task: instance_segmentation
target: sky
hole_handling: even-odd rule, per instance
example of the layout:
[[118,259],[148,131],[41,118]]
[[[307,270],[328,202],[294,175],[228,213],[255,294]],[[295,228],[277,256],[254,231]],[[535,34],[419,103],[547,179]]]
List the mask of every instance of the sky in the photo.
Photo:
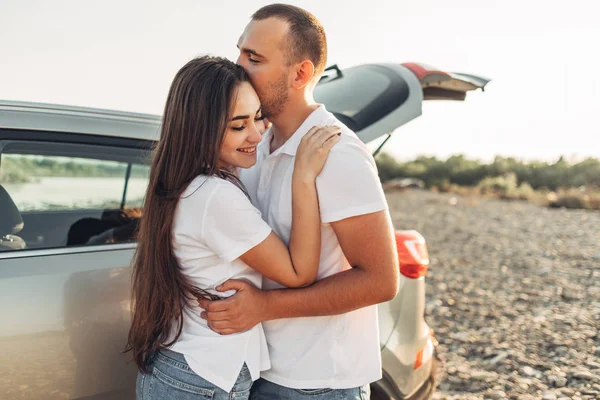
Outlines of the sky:
[[[444,158],[457,153],[487,161],[498,155],[554,162],[561,154],[574,161],[590,156],[600,157],[600,52],[596,48],[600,42],[600,3],[593,0],[418,0],[406,1],[304,0],[289,2],[311,11],[324,25],[328,39],[328,64],[336,63],[342,68],[368,63],[387,62],[422,62],[446,71],[470,73],[493,79],[484,92],[470,92],[465,102],[425,102],[422,116],[398,129],[384,149],[400,159],[411,159],[419,155],[432,155]],[[171,81],[178,69],[196,55],[211,54],[237,59],[236,43],[252,13],[269,1],[208,1],[174,0],[170,1],[2,0],[0,4],[0,99],[53,103],[161,114]]]

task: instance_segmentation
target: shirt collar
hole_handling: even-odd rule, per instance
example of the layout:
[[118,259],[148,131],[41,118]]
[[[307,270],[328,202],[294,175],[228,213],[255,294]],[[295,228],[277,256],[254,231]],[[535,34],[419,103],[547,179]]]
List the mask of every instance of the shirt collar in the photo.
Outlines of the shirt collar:
[[[323,104],[319,104],[319,107],[312,112],[288,140],[277,150],[272,154],[283,153],[293,156],[295,156],[301,140],[306,133],[314,126],[319,125],[323,125],[330,115]],[[263,148],[262,150],[268,155],[271,141],[273,136],[271,127],[265,133],[259,146]]]

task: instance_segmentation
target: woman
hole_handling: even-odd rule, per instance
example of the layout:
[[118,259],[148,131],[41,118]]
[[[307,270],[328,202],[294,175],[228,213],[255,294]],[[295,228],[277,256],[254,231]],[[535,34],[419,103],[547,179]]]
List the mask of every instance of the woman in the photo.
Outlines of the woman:
[[334,127],[313,128],[303,139],[296,156],[293,183],[293,227],[288,248],[271,230],[251,203],[236,175],[237,168],[249,168],[256,163],[256,148],[265,129],[258,98],[242,68],[224,58],[201,57],[191,61],[178,72],[171,86],[165,108],[160,138],[154,153],[133,268],[133,292],[134,314],[127,347],[139,369],[137,388],[137,399],[185,399],[205,396],[213,399],[248,398],[250,387],[261,371],[270,367],[264,334],[260,325],[242,334],[222,336],[212,331],[200,316],[202,310],[196,302],[199,297],[216,298],[215,286],[231,278],[246,279],[260,287],[261,275],[290,287],[304,286],[314,282],[318,270],[320,247],[320,221],[315,180],[323,167],[330,149],[339,139],[340,128]]

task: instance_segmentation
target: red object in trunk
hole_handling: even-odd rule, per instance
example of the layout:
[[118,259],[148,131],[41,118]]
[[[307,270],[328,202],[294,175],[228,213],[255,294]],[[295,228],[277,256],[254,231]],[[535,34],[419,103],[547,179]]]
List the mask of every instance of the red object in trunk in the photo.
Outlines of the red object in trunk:
[[427,274],[429,263],[429,259],[427,247],[424,239],[422,235],[416,231],[412,230],[406,231],[396,231],[395,236],[398,252],[401,274],[412,279],[416,279],[424,276]]

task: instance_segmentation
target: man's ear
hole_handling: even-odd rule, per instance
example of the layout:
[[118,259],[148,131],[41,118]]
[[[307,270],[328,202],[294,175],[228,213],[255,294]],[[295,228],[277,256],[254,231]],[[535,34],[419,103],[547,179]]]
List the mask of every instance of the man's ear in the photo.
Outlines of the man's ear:
[[307,85],[311,82],[314,76],[315,72],[315,68],[313,63],[309,60],[305,60],[296,65],[296,73],[292,84],[295,89],[301,89]]

